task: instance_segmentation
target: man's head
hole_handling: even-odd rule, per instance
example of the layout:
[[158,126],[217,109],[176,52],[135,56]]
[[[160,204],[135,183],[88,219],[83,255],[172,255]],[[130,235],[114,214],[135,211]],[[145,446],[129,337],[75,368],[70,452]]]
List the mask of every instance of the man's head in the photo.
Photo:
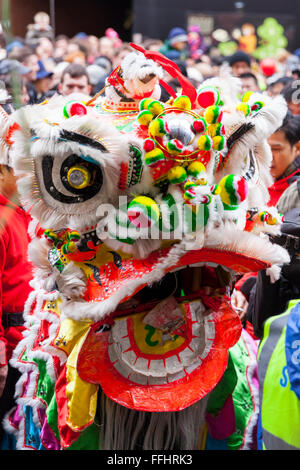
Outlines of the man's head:
[[9,94],[12,98],[14,107],[18,108],[19,107],[28,104],[30,99],[27,89],[26,84],[22,76],[18,74],[12,72],[5,75],[0,75],[0,81],[4,84],[5,88]]
[[49,38],[45,37],[40,37],[42,38],[39,38],[37,47],[36,48],[37,56],[38,54],[39,58],[46,58],[53,57],[54,48],[52,42]]
[[117,49],[117,50],[113,58],[113,67],[116,67],[121,64],[123,60],[128,54],[132,52],[132,48],[127,43],[123,43],[121,47]]
[[19,205],[19,197],[17,187],[17,181],[16,177],[12,168],[4,164],[0,164],[0,194],[16,204]]
[[66,67],[63,72],[61,78],[58,88],[59,93],[65,96],[69,95],[73,93],[80,93],[90,95],[92,87],[89,81],[89,77],[85,67],[80,64],[74,63]]
[[110,59],[112,59],[114,55],[115,51],[113,41],[112,39],[104,36],[99,39],[99,55],[107,57]]
[[283,90],[287,85],[293,81],[294,80],[290,77],[287,77],[286,76],[279,78],[279,79],[272,83],[268,86],[268,92],[269,96],[274,97],[281,94]]
[[24,77],[27,82],[36,80],[36,75],[39,70],[38,57],[34,49],[25,46],[23,47],[18,49],[18,51],[9,57],[17,60],[30,70]]
[[288,84],[282,91],[282,93],[287,102],[290,112],[294,115],[300,115],[300,80],[295,80]]
[[242,51],[237,51],[236,53],[232,55],[229,59],[229,65],[231,66],[232,70],[232,74],[237,77],[239,77],[243,74],[251,72],[251,59],[249,55]]
[[257,92],[261,91],[260,90],[258,83],[257,77],[253,74],[249,72],[241,75],[240,77],[242,84],[242,93],[245,93],[249,91]]
[[292,116],[289,112],[281,127],[273,134],[269,137],[268,142],[271,148],[273,159],[271,167],[271,173],[274,179],[279,179],[285,172],[289,166],[296,158],[300,152],[300,117]]

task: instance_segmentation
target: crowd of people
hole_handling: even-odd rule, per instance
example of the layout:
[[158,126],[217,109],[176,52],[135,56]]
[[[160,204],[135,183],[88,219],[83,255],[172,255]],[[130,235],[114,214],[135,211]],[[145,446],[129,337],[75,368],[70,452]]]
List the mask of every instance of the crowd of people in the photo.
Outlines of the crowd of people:
[[[173,28],[166,39],[144,38],[141,44],[145,49],[159,51],[177,64],[183,74],[198,88],[205,80],[229,71],[241,80],[242,92],[260,92],[273,97],[282,94],[286,100],[289,110],[283,124],[269,139],[273,158],[271,173],[275,183],[269,188],[270,198],[269,205],[278,207],[283,214],[287,214],[278,243],[292,245],[292,260],[290,265],[285,267],[275,284],[265,272],[241,277],[235,284],[231,300],[244,325],[257,341],[264,339],[264,326],[268,321],[272,324],[274,315],[285,315],[290,301],[300,300],[299,266],[300,238],[299,223],[300,191],[300,49],[294,52],[280,51],[279,55],[261,62],[240,49],[229,57],[224,57],[216,47],[207,46],[199,28],[195,26],[187,30],[177,27]],[[40,103],[57,93],[66,96],[76,92],[91,97],[105,89],[106,79],[132,49],[112,28],[108,28],[103,36],[99,37],[81,32],[70,38],[65,35],[54,36],[48,13],[40,12],[35,15],[33,24],[29,25],[25,38],[16,37],[9,41],[3,32],[0,37],[0,84],[12,97],[14,109],[30,104]],[[28,217],[18,203],[14,178],[9,167],[0,164],[0,266],[1,274],[0,297],[2,316],[0,362],[1,419],[14,402],[8,392],[10,380],[15,382],[17,378],[7,374],[7,364],[13,349],[19,340],[23,330],[21,318],[23,305],[30,289],[28,284],[31,274],[31,267],[27,259],[27,233]],[[300,449],[300,442],[298,437],[300,420],[299,379],[291,388],[295,393],[293,399],[287,396],[284,405],[278,401],[278,407],[285,406],[282,412],[277,407],[278,420],[282,420],[285,412],[292,402],[294,413],[292,422],[281,423],[280,443],[276,441],[274,446],[279,446],[293,435],[291,447]],[[176,92],[180,84],[166,73],[165,80]],[[268,396],[277,393],[277,385],[268,380]],[[169,95],[162,87],[161,101],[168,101]],[[8,224],[2,222],[7,211],[11,211]],[[267,397],[260,402],[268,408]],[[266,369],[260,374],[267,380]]]
[[[0,79],[15,98],[15,105],[33,104],[41,102],[57,92],[66,95],[76,91],[91,95],[95,94],[105,86],[105,80],[112,71],[132,49],[128,43],[121,40],[118,33],[111,28],[107,29],[104,36],[98,37],[81,32],[70,38],[65,35],[53,36],[49,15],[43,11],[34,16],[34,24],[29,25],[25,38],[16,37],[9,41],[3,32],[0,37]],[[242,78],[242,91],[263,91],[271,96],[284,93],[293,114],[300,114],[300,105],[294,103],[292,97],[293,93],[297,95],[297,81],[300,77],[300,54],[298,50],[293,53],[280,51],[277,58],[272,58],[260,61],[241,50],[228,57],[223,57],[216,46],[207,46],[199,28],[195,26],[187,30],[177,27],[172,28],[165,40],[144,38],[141,44],[146,50],[159,51],[178,65],[182,73],[198,88],[205,79],[219,75],[226,65],[231,69],[233,75]],[[180,85],[169,76],[165,79],[175,88]]]

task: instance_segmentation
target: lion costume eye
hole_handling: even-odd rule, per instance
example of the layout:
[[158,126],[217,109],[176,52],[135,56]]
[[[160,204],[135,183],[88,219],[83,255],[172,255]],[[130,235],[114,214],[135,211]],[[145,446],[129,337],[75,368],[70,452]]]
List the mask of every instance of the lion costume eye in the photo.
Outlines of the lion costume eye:
[[71,167],[68,172],[67,177],[68,184],[73,188],[76,189],[81,189],[86,188],[89,184],[91,179],[91,175],[89,171],[84,167],[79,165],[74,165],[76,166]]
[[[103,183],[103,173],[99,164],[94,160],[88,157],[71,154],[64,159],[60,165],[54,162],[54,158],[50,155],[46,155],[42,157],[42,172],[45,189],[51,197],[60,202],[67,204],[74,204],[84,202],[96,196],[101,190]],[[63,187],[67,192],[62,192]]]

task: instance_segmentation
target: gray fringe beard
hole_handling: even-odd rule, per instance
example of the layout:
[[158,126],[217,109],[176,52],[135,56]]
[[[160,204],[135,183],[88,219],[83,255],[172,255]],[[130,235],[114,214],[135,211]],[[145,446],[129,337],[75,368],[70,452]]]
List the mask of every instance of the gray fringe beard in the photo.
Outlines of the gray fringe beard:
[[198,450],[200,447],[201,436],[205,419],[205,413],[207,404],[208,396],[207,396],[195,404],[181,411],[175,412],[146,412],[138,411],[126,408],[116,403],[108,398],[102,393],[101,395],[99,412],[100,416],[100,449],[105,450]]

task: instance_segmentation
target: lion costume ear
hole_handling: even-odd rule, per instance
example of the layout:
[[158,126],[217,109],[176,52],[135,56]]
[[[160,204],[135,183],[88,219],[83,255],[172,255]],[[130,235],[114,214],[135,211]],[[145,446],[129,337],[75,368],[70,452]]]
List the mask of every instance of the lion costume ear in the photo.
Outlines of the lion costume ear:
[[222,159],[223,163],[217,175],[218,180],[227,174],[235,172],[243,175],[244,167],[244,159],[251,154],[252,161],[255,163],[256,173],[258,179],[255,183],[255,187],[249,190],[249,203],[255,205],[266,204],[269,198],[269,194],[266,188],[270,187],[273,181],[270,172],[270,167],[272,159],[272,155],[270,147],[266,141],[282,124],[287,112],[287,104],[283,97],[279,96],[271,100],[266,96],[264,105],[246,115],[239,108],[231,113],[224,113],[224,123],[226,131],[227,143],[227,147],[222,153]]
[[[230,168],[239,167],[240,155],[245,155],[250,150],[254,151],[280,127],[287,113],[287,104],[283,97],[279,96],[271,100],[266,99],[262,106],[252,111],[246,116],[238,105],[235,112],[231,114],[224,113],[224,123],[226,131],[227,143],[227,148],[225,153],[230,153],[230,158],[228,158],[224,166],[228,172]],[[265,156],[258,153],[257,157],[260,163],[265,163]],[[255,105],[250,103],[251,107]]]

